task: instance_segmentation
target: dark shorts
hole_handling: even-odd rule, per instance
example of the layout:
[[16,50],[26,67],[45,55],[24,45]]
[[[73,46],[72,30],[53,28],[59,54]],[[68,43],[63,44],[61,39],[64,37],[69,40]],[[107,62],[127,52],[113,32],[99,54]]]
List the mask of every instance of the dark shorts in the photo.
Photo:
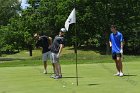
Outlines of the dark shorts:
[[117,59],[117,57],[122,57],[121,53],[112,53],[112,59]]

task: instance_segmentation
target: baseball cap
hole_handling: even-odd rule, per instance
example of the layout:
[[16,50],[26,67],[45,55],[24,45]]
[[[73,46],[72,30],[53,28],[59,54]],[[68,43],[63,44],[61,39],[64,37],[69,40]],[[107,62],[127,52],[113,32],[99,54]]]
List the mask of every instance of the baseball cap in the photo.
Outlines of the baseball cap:
[[65,28],[61,28],[60,31],[62,32],[66,32],[66,29]]

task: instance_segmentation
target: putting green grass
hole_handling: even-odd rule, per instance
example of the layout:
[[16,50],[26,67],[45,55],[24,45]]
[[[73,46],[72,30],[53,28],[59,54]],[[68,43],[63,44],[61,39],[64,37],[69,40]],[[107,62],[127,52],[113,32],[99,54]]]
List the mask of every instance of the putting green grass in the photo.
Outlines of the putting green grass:
[[123,77],[114,76],[112,75],[116,72],[115,69],[114,63],[106,63],[86,64],[80,64],[78,65],[79,79],[79,86],[76,86],[75,70],[75,66],[74,64],[68,65],[62,65],[63,78],[57,80],[50,78],[51,72],[52,74],[52,68],[50,64],[48,67],[48,74],[42,74],[43,68],[42,66],[32,66],[12,67],[0,67],[0,93],[140,93],[140,88],[139,90],[140,84],[139,85],[140,76],[139,78],[140,72],[139,67],[140,63],[138,62],[127,62],[129,63],[124,63],[124,73],[127,75]]

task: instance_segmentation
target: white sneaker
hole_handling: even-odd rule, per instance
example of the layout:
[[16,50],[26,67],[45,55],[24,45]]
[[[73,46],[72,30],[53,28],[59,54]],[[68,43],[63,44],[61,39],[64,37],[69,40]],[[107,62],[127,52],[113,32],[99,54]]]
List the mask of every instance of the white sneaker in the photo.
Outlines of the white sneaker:
[[46,74],[47,74],[47,71],[45,69],[43,73]]
[[120,74],[118,71],[115,75],[114,73],[114,76],[119,76]]
[[61,77],[59,76],[55,76],[54,79],[59,79]]
[[119,75],[121,77],[123,77],[124,75],[121,71]]
[[55,78],[53,77],[57,76],[52,74],[50,77],[51,78]]

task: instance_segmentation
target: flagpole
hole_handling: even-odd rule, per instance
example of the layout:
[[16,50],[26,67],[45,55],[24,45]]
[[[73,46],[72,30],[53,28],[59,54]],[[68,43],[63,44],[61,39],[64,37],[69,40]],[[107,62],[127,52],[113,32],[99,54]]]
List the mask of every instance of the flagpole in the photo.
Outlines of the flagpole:
[[75,58],[76,62],[76,81],[78,87],[78,66],[77,53],[77,34],[76,27],[76,23],[75,26],[75,52],[76,60]]
[[78,62],[77,59],[78,61],[77,54],[77,33],[76,29],[77,31],[76,26],[76,8],[75,10],[76,6],[76,0],[74,0],[74,8],[65,22],[65,27],[68,32],[69,26],[69,25],[75,23],[74,28],[75,35],[74,48],[75,54],[75,58],[76,64],[75,62],[76,66],[76,81],[78,87],[78,64],[77,66]]
[[[76,60],[75,58],[76,66],[76,79],[77,87],[79,83],[78,80],[78,66],[77,53],[77,35],[76,26],[76,22],[75,25],[75,54]],[[76,0],[74,0],[74,4],[75,12],[76,14]]]

